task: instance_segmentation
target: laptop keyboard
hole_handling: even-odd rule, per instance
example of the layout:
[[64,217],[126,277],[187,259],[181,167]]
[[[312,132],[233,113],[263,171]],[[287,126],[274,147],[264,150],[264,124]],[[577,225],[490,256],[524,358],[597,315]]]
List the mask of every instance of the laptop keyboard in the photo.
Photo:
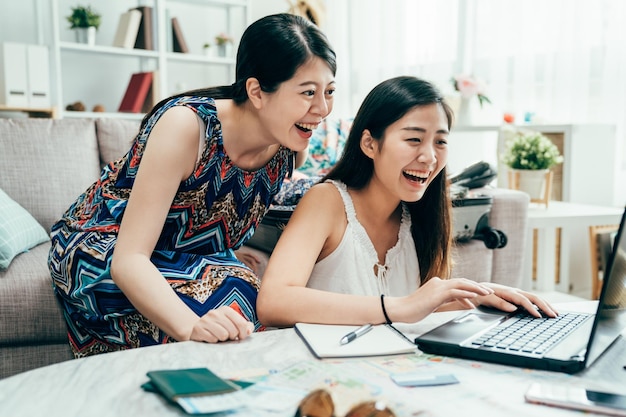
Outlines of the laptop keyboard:
[[540,317],[536,318],[523,311],[482,335],[471,343],[475,347],[493,348],[499,350],[518,351],[535,354],[543,354],[557,342],[574,330],[590,316],[586,314],[564,313],[555,318]]

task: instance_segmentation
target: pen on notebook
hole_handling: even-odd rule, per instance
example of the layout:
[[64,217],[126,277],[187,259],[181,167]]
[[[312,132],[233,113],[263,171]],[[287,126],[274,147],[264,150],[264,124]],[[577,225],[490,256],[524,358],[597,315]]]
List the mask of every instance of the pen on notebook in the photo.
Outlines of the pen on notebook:
[[365,334],[371,330],[372,329],[372,325],[371,324],[367,324],[360,327],[354,331],[350,332],[341,338],[340,343],[342,345],[348,344],[357,338]]

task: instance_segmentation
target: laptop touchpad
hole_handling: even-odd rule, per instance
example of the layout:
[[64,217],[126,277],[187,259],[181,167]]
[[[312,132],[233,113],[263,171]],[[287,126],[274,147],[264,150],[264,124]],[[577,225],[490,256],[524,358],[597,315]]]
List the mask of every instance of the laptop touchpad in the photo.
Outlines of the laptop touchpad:
[[484,313],[476,311],[472,311],[462,315],[422,336],[424,338],[431,340],[439,340],[454,343],[459,343],[492,325],[496,324],[505,318],[501,315]]

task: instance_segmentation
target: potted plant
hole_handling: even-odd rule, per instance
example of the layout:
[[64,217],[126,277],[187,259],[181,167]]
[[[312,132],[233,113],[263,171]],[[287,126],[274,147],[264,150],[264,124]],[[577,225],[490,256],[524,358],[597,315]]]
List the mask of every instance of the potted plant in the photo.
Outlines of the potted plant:
[[211,44],[209,42],[205,42],[203,45],[203,50],[205,55],[209,56],[210,54],[211,49]]
[[221,33],[220,33],[215,37],[215,41],[218,48],[218,54],[219,56],[224,57],[228,55],[227,50],[231,45],[233,42],[233,40],[231,36],[223,32]]
[[482,108],[484,103],[491,103],[490,99],[487,97],[486,92],[487,88],[485,83],[481,79],[465,74],[459,74],[451,78],[451,82],[454,88],[460,95],[460,102],[456,116],[456,123],[459,125],[467,125],[471,124],[471,117],[470,112],[471,100],[476,97],[481,108]]
[[526,192],[531,196],[531,200],[539,200],[548,203],[552,174],[551,167],[563,162],[563,157],[554,143],[547,137],[539,132],[533,131],[518,131],[506,142],[504,152],[502,156],[502,161],[509,169],[509,186]]
[[71,8],[72,14],[66,17],[67,20],[70,24],[70,29],[75,30],[77,42],[82,43],[86,43],[90,45],[95,45],[95,40],[96,30],[98,29],[101,21],[101,16],[89,6],[81,6],[79,5]]

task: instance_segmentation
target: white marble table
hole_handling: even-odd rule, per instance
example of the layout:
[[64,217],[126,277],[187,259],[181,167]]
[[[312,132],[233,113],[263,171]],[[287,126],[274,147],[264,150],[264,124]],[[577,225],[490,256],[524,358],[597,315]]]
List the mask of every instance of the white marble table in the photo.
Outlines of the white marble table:
[[[155,394],[143,391],[139,386],[147,381],[146,372],[156,369],[198,367],[208,367],[223,377],[241,377],[271,373],[302,361],[318,361],[310,354],[292,328],[254,334],[244,341],[213,345],[193,342],[177,343],[102,355],[65,362],[30,371],[0,380],[0,415],[9,417],[48,416],[184,416],[184,412],[175,406],[167,403]],[[427,410],[422,416],[457,415],[462,407],[465,416],[481,415],[532,416],[578,416],[576,412],[528,404],[523,401],[523,392],[532,381],[551,381],[570,384],[585,384],[600,389],[626,389],[626,370],[622,369],[626,362],[626,341],[622,338],[597,365],[577,376],[459,360],[413,355],[402,355],[391,360],[375,359],[354,359],[330,362],[329,366],[343,366],[355,364],[365,371],[359,376],[373,385],[372,395],[385,395],[403,402],[404,407],[396,411],[399,416]],[[396,387],[387,392],[388,378],[380,376],[382,368],[391,364],[414,364],[415,370],[453,372],[459,380],[459,384],[437,387],[407,388]],[[412,328],[417,332],[423,332],[452,316],[455,312],[434,314]]]

